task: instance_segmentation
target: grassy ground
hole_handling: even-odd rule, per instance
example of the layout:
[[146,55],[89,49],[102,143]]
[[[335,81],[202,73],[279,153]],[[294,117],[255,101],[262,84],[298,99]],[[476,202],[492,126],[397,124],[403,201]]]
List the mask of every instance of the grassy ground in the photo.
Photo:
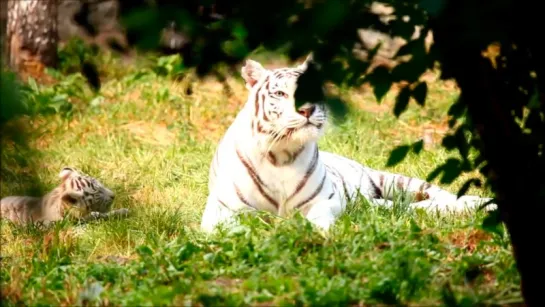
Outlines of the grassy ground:
[[[227,95],[222,85],[213,80],[202,80],[193,86],[193,94],[187,95],[185,85],[142,68],[111,60],[102,67],[105,82],[97,97],[85,89],[71,92],[62,88],[38,87],[36,96],[67,92],[74,106],[68,115],[56,114],[21,120],[19,124],[30,127],[30,149],[38,151],[25,161],[20,158],[27,152],[4,138],[2,145],[2,196],[29,192],[30,177],[34,170],[45,191],[60,183],[57,176],[62,166],[75,166],[98,178],[117,193],[114,208],[128,207],[133,213],[128,219],[96,222],[84,226],[62,222],[47,230],[1,223],[1,280],[2,301],[6,306],[24,305],[183,305],[374,305],[387,304],[421,306],[438,305],[453,299],[466,305],[499,304],[521,301],[518,287],[519,277],[512,258],[507,237],[480,230],[484,215],[442,217],[401,209],[389,210],[367,207],[363,201],[340,219],[331,237],[325,238],[311,231],[309,224],[299,217],[266,223],[258,217],[247,219],[240,229],[208,239],[197,230],[207,193],[208,166],[217,142],[245,100],[246,92],[240,79],[230,77],[231,95]],[[352,104],[352,110],[346,121],[331,129],[320,144],[322,149],[339,153],[372,167],[384,169],[390,151],[400,144],[414,142],[425,135],[432,141],[419,156],[411,154],[400,164],[388,170],[424,178],[437,165],[453,155],[440,148],[441,134],[446,131],[447,109],[458,93],[450,83],[432,82],[425,110],[413,103],[399,121],[391,114],[395,93],[391,92],[380,106],[367,88],[342,93]],[[446,189],[456,192],[465,179],[461,178]],[[486,193],[472,188],[471,193]]]

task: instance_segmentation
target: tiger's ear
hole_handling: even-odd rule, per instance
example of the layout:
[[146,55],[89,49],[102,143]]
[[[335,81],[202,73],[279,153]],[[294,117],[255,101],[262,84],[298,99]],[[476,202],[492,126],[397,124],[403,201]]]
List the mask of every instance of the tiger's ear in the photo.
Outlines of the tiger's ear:
[[77,172],[74,168],[68,167],[64,167],[59,174],[59,177],[64,181],[73,174],[77,174]]
[[241,74],[246,83],[246,88],[250,90],[258,81],[262,76],[264,74],[265,70],[261,64],[255,61],[248,59],[245,64],[242,68],[241,70]]
[[297,68],[304,71],[308,68],[308,64],[313,61],[313,53],[309,53],[311,54],[308,54],[305,60],[302,64],[298,65]]
[[69,191],[64,194],[61,196],[62,201],[68,204],[73,205],[77,204],[82,197],[83,197],[83,193],[80,193],[72,191]]

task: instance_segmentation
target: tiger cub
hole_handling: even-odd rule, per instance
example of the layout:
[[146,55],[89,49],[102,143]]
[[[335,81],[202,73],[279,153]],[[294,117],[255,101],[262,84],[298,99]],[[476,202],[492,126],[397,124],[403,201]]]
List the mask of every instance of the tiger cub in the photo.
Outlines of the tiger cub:
[[110,211],[116,193],[114,193],[95,178],[82,173],[70,167],[65,167],[60,171],[61,184],[43,197],[15,196],[11,196],[5,197],[0,200],[0,207],[1,217],[17,224],[38,223],[42,223],[46,225],[52,222],[61,220],[65,218],[87,221],[92,219],[107,218],[113,215],[128,215],[128,209],[124,208],[118,210]]

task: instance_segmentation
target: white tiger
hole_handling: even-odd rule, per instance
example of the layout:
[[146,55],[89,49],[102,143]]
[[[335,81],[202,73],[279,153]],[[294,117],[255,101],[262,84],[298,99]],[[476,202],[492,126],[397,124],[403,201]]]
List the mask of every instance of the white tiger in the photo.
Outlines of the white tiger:
[[0,200],[0,207],[1,217],[17,224],[38,223],[47,224],[61,220],[66,217],[86,221],[94,219],[105,218],[115,215],[125,216],[129,212],[126,208],[110,211],[113,201],[115,197],[115,193],[109,189],[96,179],[80,172],[70,167],[65,167],[60,171],[61,184],[47,194],[42,197],[18,196],[9,196],[5,197]]
[[241,72],[249,92],[247,101],[221,140],[210,165],[209,180],[209,193],[201,223],[201,229],[206,232],[212,232],[219,223],[234,222],[233,216],[245,209],[265,210],[283,217],[299,209],[309,221],[323,230],[328,230],[345,209],[348,201],[360,194],[373,203],[391,206],[394,193],[407,192],[417,200],[411,206],[444,211],[460,211],[466,208],[472,208],[490,199],[473,196],[463,196],[458,199],[456,195],[419,179],[372,169],[347,158],[318,149],[317,142],[322,135],[327,121],[327,115],[324,104],[306,103],[296,110],[294,96],[298,78],[306,69],[311,59],[311,55],[298,67],[267,70],[257,61],[247,60]]

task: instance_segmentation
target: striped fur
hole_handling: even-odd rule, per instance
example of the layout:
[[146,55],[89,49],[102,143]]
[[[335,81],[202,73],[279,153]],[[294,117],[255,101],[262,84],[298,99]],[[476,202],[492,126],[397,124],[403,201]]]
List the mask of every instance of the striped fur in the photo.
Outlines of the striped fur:
[[201,228],[205,231],[211,231],[220,223],[235,220],[231,218],[243,210],[265,210],[284,217],[298,209],[315,225],[327,230],[345,209],[347,204],[359,194],[375,204],[391,205],[395,193],[403,192],[411,194],[416,199],[412,206],[443,211],[458,211],[473,207],[486,200],[475,196],[464,196],[459,199],[454,194],[419,179],[372,169],[344,157],[318,149],[317,141],[322,136],[327,123],[327,112],[322,104],[305,103],[299,110],[295,109],[294,94],[298,77],[305,71],[309,58],[298,67],[269,70],[249,59],[241,70],[249,92],[248,100],[218,145],[210,166],[208,200],[202,217]]
[[127,213],[126,209],[110,211],[115,195],[113,192],[96,179],[69,167],[64,167],[59,175],[62,181],[60,185],[41,198],[25,196],[11,196],[5,197],[0,200],[0,206],[2,218],[8,219],[17,224],[38,223],[48,224],[48,223],[61,220],[66,217],[86,220],[106,217],[112,213],[116,214],[122,214]]

